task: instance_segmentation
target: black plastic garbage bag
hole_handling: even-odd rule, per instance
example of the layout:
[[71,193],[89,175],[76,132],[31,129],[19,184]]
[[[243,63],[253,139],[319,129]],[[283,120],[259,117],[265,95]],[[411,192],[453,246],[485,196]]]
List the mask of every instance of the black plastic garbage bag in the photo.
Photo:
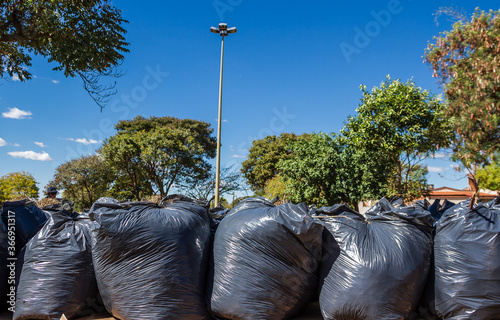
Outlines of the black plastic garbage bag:
[[408,319],[417,306],[426,283],[430,267],[432,250],[432,219],[429,212],[419,207],[393,207],[386,199],[382,199],[363,216],[345,206],[339,206],[316,209],[316,216],[332,215],[332,217],[323,219],[326,230],[323,251],[327,253],[321,266],[320,279],[321,286],[319,299],[321,311],[324,319]]
[[244,200],[228,213],[220,223],[215,236],[213,255],[213,264],[208,289],[209,311],[218,318],[231,319],[289,319],[305,307],[316,294],[318,282],[317,269],[321,255],[321,241],[323,226],[314,221],[304,204],[294,205],[287,203],[276,207],[270,202],[261,198]]
[[215,238],[216,231],[220,223],[224,218],[230,210],[220,205],[218,207],[209,209],[210,227],[211,234],[210,241],[210,242],[212,246]]
[[93,258],[99,290],[106,308],[114,317],[127,320],[207,319],[208,315],[204,301],[205,282],[208,265],[210,228],[207,210],[193,202],[183,201],[167,204],[163,207],[148,202],[114,203],[108,200],[104,203],[96,202],[90,210],[90,217],[97,223],[93,232]]
[[15,220],[16,254],[18,254],[28,242],[41,228],[47,220],[48,218],[47,214],[36,206],[35,202],[28,199],[22,199],[24,200],[12,201],[8,201],[4,202],[1,215],[2,220],[5,225],[8,226],[8,219],[15,216]]
[[25,249],[24,263],[17,292],[17,301],[14,316],[15,320],[41,319],[58,320],[64,315],[69,319],[81,316],[89,315],[90,307],[97,298],[97,287],[92,262],[90,229],[91,221],[87,218],[74,218],[72,212],[63,210],[56,211],[53,206],[49,220],[35,237],[28,244]]
[[421,200],[414,201],[414,202],[410,204],[410,206],[419,207],[425,210],[429,211],[429,209],[431,206],[431,204],[425,199],[419,199]]
[[443,203],[444,204],[440,204],[440,199],[435,199],[435,200],[432,205],[428,206],[428,210],[436,221],[440,219],[444,212],[454,206],[456,204],[445,199]]
[[488,203],[476,205],[473,209],[469,209],[469,201],[462,202],[446,211],[437,224],[434,247],[435,253],[435,307],[438,314],[446,319],[473,319],[477,320],[500,319],[500,197]]

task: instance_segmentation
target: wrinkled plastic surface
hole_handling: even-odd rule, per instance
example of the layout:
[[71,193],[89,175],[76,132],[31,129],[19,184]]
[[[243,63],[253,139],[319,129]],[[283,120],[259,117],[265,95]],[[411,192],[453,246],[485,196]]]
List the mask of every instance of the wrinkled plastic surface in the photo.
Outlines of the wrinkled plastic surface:
[[207,210],[193,202],[180,202],[168,204],[162,207],[147,202],[115,203],[108,200],[103,203],[96,202],[90,210],[90,216],[96,223],[93,233],[93,258],[98,285],[105,307],[114,317],[127,320],[208,319],[204,301],[205,277],[208,266],[210,227]]
[[409,205],[412,206],[419,207],[425,210],[429,211],[429,207],[431,207],[431,204],[425,199],[422,199],[415,201]]
[[417,306],[426,283],[430,267],[432,250],[432,220],[430,213],[419,207],[393,207],[386,199],[382,199],[363,216],[345,206],[339,206],[316,209],[316,214],[323,216],[328,214],[333,216],[323,220],[326,228],[324,242],[324,255],[320,273],[321,285],[319,301],[322,314],[325,319],[408,319]]
[[8,219],[15,215],[15,220],[16,254],[18,254],[28,242],[41,228],[48,219],[48,215],[36,206],[35,202],[27,199],[22,200],[14,201],[8,201],[4,202],[1,215],[2,220],[5,225],[8,226]]
[[91,221],[87,218],[74,219],[72,211],[57,211],[51,210],[49,220],[35,237],[27,244],[22,271],[18,287],[16,309],[14,316],[14,320],[42,319],[59,320],[63,314],[69,319],[79,316],[89,315],[90,307],[95,301],[97,297],[97,287],[92,262],[90,230]]
[[287,203],[276,207],[270,202],[261,198],[244,200],[231,210],[221,222],[216,232],[213,252],[214,258],[208,293],[209,309],[214,316],[226,319],[289,319],[307,305],[316,293],[318,281],[317,269],[321,255],[321,239],[323,226],[315,222],[309,214],[305,204],[295,205]]
[[435,252],[435,306],[438,314],[447,319],[473,319],[477,320],[500,319],[500,211],[500,197],[486,204],[480,204],[469,210],[469,200],[460,203],[446,211],[437,224],[434,248]]

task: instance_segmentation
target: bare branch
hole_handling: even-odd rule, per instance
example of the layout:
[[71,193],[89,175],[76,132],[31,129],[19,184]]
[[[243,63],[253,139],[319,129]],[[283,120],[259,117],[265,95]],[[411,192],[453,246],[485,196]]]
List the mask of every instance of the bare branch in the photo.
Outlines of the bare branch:
[[115,80],[112,84],[104,85],[100,84],[101,77],[112,77],[117,78],[121,77],[123,73],[115,68],[106,70],[105,72],[92,71],[84,72],[77,72],[81,79],[82,79],[84,88],[90,96],[96,103],[101,108],[101,112],[104,107],[109,101],[111,96],[115,95],[117,91],[115,90],[116,82]]
[[455,22],[461,21],[464,22],[468,20],[468,16],[467,12],[463,9],[460,10],[456,7],[441,7],[433,14],[434,16],[434,20],[437,26],[439,25],[439,24],[438,20],[440,16],[444,15],[448,16],[448,21]]

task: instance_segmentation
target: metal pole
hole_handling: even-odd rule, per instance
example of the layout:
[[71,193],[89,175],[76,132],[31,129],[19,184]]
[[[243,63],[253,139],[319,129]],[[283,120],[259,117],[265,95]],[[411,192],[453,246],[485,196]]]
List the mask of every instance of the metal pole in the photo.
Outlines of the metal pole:
[[220,176],[220,158],[221,136],[221,128],[222,116],[221,118],[222,110],[222,96],[223,74],[223,66],[224,44],[224,35],[222,35],[221,54],[220,72],[219,95],[218,119],[217,147],[216,170],[215,195],[215,200],[214,204],[216,208],[219,204],[219,198]]

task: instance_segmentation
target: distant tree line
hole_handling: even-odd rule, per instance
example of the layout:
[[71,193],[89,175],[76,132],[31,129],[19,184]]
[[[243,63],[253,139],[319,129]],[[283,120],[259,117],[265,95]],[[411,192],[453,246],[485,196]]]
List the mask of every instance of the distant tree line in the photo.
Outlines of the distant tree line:
[[247,160],[242,163],[242,172],[255,192],[271,197],[278,196],[296,202],[303,202],[320,206],[346,203],[357,209],[357,204],[364,200],[395,196],[408,200],[413,200],[426,194],[427,188],[425,175],[428,171],[420,162],[440,148],[446,148],[451,142],[452,132],[449,119],[444,115],[445,104],[429,92],[418,87],[411,80],[405,83],[387,77],[385,82],[369,91],[363,85],[361,88],[363,95],[362,101],[357,110],[357,116],[348,118],[343,129],[338,133],[319,133],[296,135],[287,133],[254,141]]
[[38,189],[36,181],[32,174],[22,171],[24,172],[16,172],[10,173],[0,177],[0,205],[5,201],[18,199],[23,198],[34,198],[38,197]]
[[[49,184],[63,190],[63,197],[73,200],[78,208],[89,208],[99,197],[108,196],[121,200],[146,200],[156,194],[162,198],[175,190],[201,200],[212,201],[215,176],[208,160],[215,157],[216,142],[212,135],[213,130],[207,122],[189,119],[179,119],[171,117],[156,117],[146,118],[139,116],[131,120],[119,121],[115,127],[118,132],[106,140],[95,155],[84,156],[64,163],[56,169],[53,180]],[[222,169],[221,196],[242,188],[241,175],[230,167]]]
[[330,205],[341,202],[356,207],[358,202],[383,196],[397,196],[409,201],[423,196],[427,193],[426,168],[421,161],[439,150],[446,149],[452,151],[452,159],[460,164],[460,168],[471,175],[477,191],[481,187],[496,190],[500,189],[499,171],[500,119],[500,61],[499,57],[500,39],[500,10],[485,12],[477,9],[470,18],[456,13],[450,8],[442,8],[438,11],[458,18],[452,30],[443,32],[428,45],[424,58],[444,88],[444,100],[440,100],[429,92],[418,88],[413,81],[402,82],[388,78],[380,86],[368,91],[365,85],[361,87],[363,96],[356,115],[348,118],[343,129],[338,133],[318,133],[298,135],[287,133],[254,141],[247,160],[242,163],[242,172],[256,194],[284,197],[295,202],[301,201],[317,205]]
[[[449,149],[462,170],[470,173],[476,186],[500,190],[499,174],[500,118],[500,10],[487,12],[477,9],[471,17],[454,14],[457,19],[451,31],[445,31],[428,44],[424,58],[444,89],[443,101],[411,81],[403,82],[389,78],[371,90],[361,85],[362,99],[355,115],[348,118],[340,132],[332,133],[281,134],[254,141],[240,171],[256,195],[278,196],[297,202],[319,205],[329,205],[342,202],[354,207],[362,200],[391,196],[412,200],[425,195],[427,189],[426,168],[421,162],[439,150]],[[165,117],[137,118],[116,124],[117,133],[107,140],[97,154],[74,159],[59,166],[51,183],[63,191],[63,196],[75,201],[80,208],[88,208],[99,196],[110,196],[120,199],[141,200],[156,194],[162,197],[175,189],[195,197],[213,201],[214,174],[208,161],[215,156],[216,143],[209,124],[203,121]],[[127,49],[122,25],[126,23],[119,10],[112,6],[110,1],[92,1],[76,6],[72,3],[48,1],[29,2],[7,1],[0,13],[0,44],[4,45],[0,58],[5,67],[0,72],[0,77],[17,77],[22,81],[30,79],[31,54],[39,54],[57,63],[56,70],[61,70],[69,77],[80,76],[89,93],[102,108],[111,93],[99,83],[99,77],[114,74],[113,68],[120,64]],[[35,197],[38,193],[35,180],[29,173],[19,172],[0,177],[0,201],[26,196]],[[234,168],[225,168],[222,177],[222,193],[228,193],[243,188],[241,178]],[[97,31],[89,21],[101,21],[105,32]],[[443,7],[440,12],[453,14],[452,10]]]

